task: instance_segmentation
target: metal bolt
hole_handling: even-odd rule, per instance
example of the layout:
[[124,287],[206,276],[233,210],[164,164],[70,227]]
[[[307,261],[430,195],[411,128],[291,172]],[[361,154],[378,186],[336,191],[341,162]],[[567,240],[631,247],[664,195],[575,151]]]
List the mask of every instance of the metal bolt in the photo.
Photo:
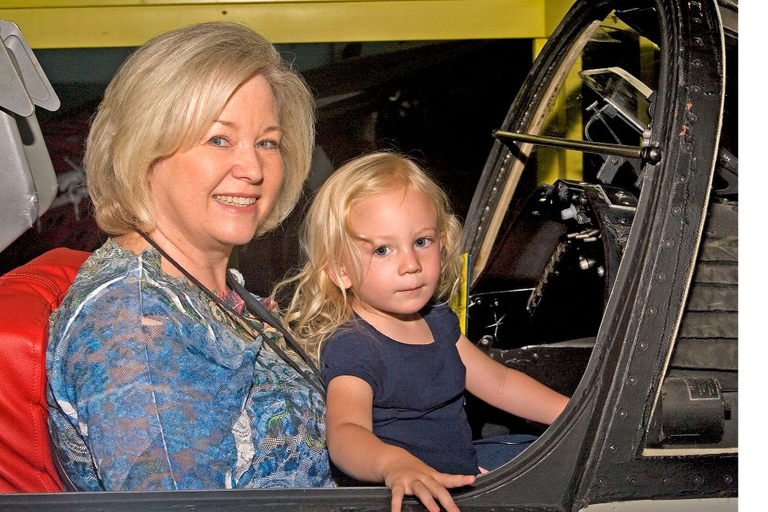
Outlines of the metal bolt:
[[650,306],[649,308],[648,306],[647,312],[649,316],[654,316],[656,315],[658,311],[656,307],[654,306]]
[[580,269],[583,270],[587,270],[591,268],[596,264],[596,260],[592,258],[587,258],[583,256],[579,258],[578,264]]
[[698,486],[703,484],[704,482],[704,477],[701,475],[699,475],[698,474],[693,476],[691,480],[694,485]]

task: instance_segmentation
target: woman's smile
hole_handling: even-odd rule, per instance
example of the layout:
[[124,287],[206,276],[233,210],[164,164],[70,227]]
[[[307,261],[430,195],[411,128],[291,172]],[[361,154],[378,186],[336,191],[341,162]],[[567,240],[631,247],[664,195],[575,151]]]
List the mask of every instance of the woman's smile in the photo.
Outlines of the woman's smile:
[[255,203],[259,198],[252,196],[247,197],[243,196],[219,195],[214,195],[213,198],[217,201],[225,204],[231,206],[247,207]]

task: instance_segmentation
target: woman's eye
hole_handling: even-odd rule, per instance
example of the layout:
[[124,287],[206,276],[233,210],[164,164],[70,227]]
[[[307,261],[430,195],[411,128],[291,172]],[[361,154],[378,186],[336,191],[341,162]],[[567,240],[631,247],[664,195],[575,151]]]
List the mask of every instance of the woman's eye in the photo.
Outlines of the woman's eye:
[[261,148],[272,149],[279,148],[280,145],[278,140],[266,139],[268,140],[263,140],[256,143],[256,147]]
[[381,246],[374,249],[374,255],[379,256],[384,256],[388,254],[389,254],[390,250],[389,248],[385,246]]
[[416,248],[423,248],[428,247],[431,243],[431,239],[424,237],[416,240],[414,244]]
[[229,143],[227,139],[225,137],[221,136],[214,136],[209,139],[209,144],[222,147],[227,146]]

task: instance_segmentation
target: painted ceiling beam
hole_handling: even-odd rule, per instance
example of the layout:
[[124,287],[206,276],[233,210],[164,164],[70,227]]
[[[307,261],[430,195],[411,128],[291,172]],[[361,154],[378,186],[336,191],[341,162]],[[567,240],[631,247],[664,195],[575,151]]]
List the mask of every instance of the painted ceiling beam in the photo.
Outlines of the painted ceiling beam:
[[179,27],[208,20],[229,20],[249,25],[276,43],[335,42],[356,41],[401,41],[459,39],[532,38],[547,37],[554,28],[554,20],[558,20],[571,4],[571,0],[246,0],[0,0],[0,18],[15,22],[21,29],[32,48],[71,48],[130,47],[139,45],[158,34]]

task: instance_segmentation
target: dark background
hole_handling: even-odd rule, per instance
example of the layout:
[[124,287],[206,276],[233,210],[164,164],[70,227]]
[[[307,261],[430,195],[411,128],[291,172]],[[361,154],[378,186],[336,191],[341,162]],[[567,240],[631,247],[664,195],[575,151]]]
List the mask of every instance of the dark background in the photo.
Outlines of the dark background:
[[[463,41],[407,43],[348,43],[332,45],[277,45],[305,78],[318,102],[317,147],[313,170],[303,197],[293,214],[276,230],[235,251],[235,262],[245,276],[248,288],[262,295],[269,294],[274,283],[298,265],[298,225],[311,194],[331,171],[360,154],[387,148],[408,154],[426,168],[446,190],[456,213],[464,219],[492,142],[491,131],[500,125],[533,60],[531,40],[475,40]],[[52,114],[38,109],[41,127],[57,175],[71,174],[81,166],[84,142],[92,116],[108,81],[132,48],[69,50],[36,50],[36,55],[62,101],[62,107]],[[66,204],[50,209],[39,222],[5,250],[0,258],[0,275],[56,246],[92,251],[106,240],[93,221],[90,204],[86,196],[77,204]]]

